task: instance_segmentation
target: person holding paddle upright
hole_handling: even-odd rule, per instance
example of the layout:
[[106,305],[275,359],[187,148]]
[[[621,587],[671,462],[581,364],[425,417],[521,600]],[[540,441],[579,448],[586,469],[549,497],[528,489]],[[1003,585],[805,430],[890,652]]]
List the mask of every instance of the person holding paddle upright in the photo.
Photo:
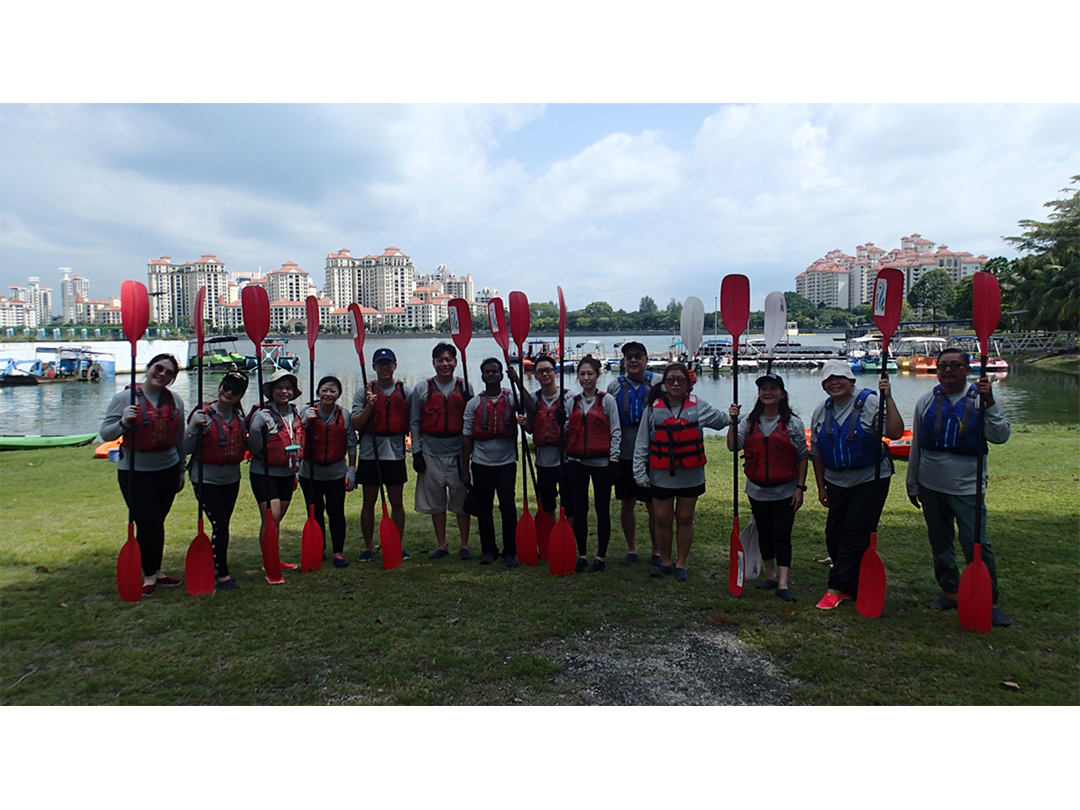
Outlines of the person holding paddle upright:
[[[606,566],[606,552],[611,533],[610,504],[613,470],[617,468],[621,444],[621,432],[617,407],[613,396],[596,390],[601,364],[590,354],[578,361],[577,377],[583,391],[566,399],[565,408],[568,414],[566,429],[567,477],[568,491],[576,517],[573,527],[578,551],[576,571],[604,572]],[[597,521],[598,550],[593,565],[589,567],[586,552],[588,531],[589,491],[590,480],[593,488],[593,498]]]
[[[261,510],[261,537],[270,519],[278,530],[291,502],[303,453],[304,431],[300,414],[291,403],[302,395],[296,375],[279,368],[263,385],[263,407],[256,406],[249,418],[248,447],[251,453],[250,486]],[[296,569],[297,564],[280,562],[281,569]]]
[[356,488],[356,451],[357,439],[351,417],[338,403],[342,393],[342,382],[335,376],[326,376],[319,381],[316,390],[317,400],[305,408],[302,416],[307,440],[299,474],[299,482],[307,504],[314,507],[314,518],[318,524],[325,542],[327,524],[329,524],[333,553],[333,566],[339,568],[348,567],[348,562],[344,555],[344,545],[346,534],[345,495]]
[[[371,561],[374,552],[375,506],[380,496],[380,478],[391,506],[391,518],[400,536],[404,537],[405,517],[403,490],[407,477],[405,457],[405,437],[409,430],[409,399],[412,394],[412,387],[394,378],[397,366],[395,352],[381,347],[372,354],[372,363],[376,373],[376,380],[369,382],[366,390],[358,390],[354,395],[352,406],[352,422],[359,438],[360,449],[356,483],[362,487],[361,527],[366,549],[357,557],[360,562]],[[409,552],[402,550],[402,559],[409,559]]]
[[[151,596],[157,585],[176,586],[182,580],[164,574],[161,569],[165,532],[165,521],[176,495],[184,487],[184,430],[183,403],[179,395],[168,390],[179,370],[178,361],[171,354],[159,354],[150,361],[144,381],[128,387],[113,396],[99,432],[104,442],[122,438],[120,458],[117,469],[119,486],[135,523],[144,579],[142,596]],[[132,450],[137,457],[135,470],[131,469]],[[136,404],[131,404],[133,386]]]
[[[649,487],[652,499],[661,563],[649,574],[655,578],[674,573],[678,581],[689,580],[686,562],[694,536],[694,516],[697,498],[705,492],[705,452],[702,428],[723,429],[731,424],[729,416],[693,394],[690,371],[683,362],[674,362],[667,365],[661,375],[661,381],[652,387],[636,440],[634,454],[634,478],[640,486]],[[672,564],[672,522],[676,525],[677,556]]]
[[211,542],[213,550],[216,583],[214,587],[219,590],[231,590],[239,587],[229,571],[227,557],[230,538],[230,522],[239,492],[241,479],[240,464],[244,459],[247,446],[247,427],[240,404],[250,382],[245,374],[235,370],[227,372],[219,385],[216,401],[201,404],[188,418],[185,452],[191,455],[196,451],[202,426],[202,479],[201,484],[194,463],[189,471],[193,489],[211,523]]
[[627,554],[620,560],[629,565],[637,560],[635,503],[645,503],[651,546],[651,559],[654,567],[661,564],[655,533],[655,523],[649,488],[637,486],[633,472],[633,452],[638,430],[646,405],[654,374],[646,370],[647,354],[644,344],[634,341],[627,341],[622,346],[625,373],[609,384],[607,392],[615,398],[620,422],[621,437],[618,467],[614,482],[615,497],[620,503],[620,522],[627,544]]
[[[488,358],[481,363],[481,377],[485,389],[468,401],[463,418],[463,438],[461,458],[461,480],[467,486],[472,486],[482,512],[477,518],[482,550],[481,565],[491,565],[499,556],[493,517],[494,499],[498,496],[503,538],[503,557],[507,567],[517,567],[516,546],[517,515],[515,498],[518,420],[514,405],[512,389],[502,389],[503,363],[495,358]],[[511,368],[511,381],[516,377]]]
[[559,418],[558,413],[562,412],[562,420],[565,425],[565,406],[561,407],[561,399],[555,359],[546,354],[539,354],[534,359],[533,374],[541,385],[535,396],[526,392],[523,398],[527,415],[526,428],[534,437],[537,486],[537,496],[540,508],[550,516],[551,526],[555,521],[561,495],[568,519],[572,517],[572,505],[566,493],[562,491],[561,443]]
[[[804,424],[791,409],[782,377],[772,372],[757,378],[758,398],[749,415],[738,422],[738,430],[728,430],[727,445],[731,451],[744,450],[744,470],[747,478],[746,491],[758,531],[761,554],[768,578],[756,587],[765,590],[775,589],[777,596],[786,601],[798,601],[788,588],[792,554],[791,538],[795,514],[803,504],[808,463]],[[740,406],[733,403],[728,412],[734,424],[739,419]]]
[[861,563],[886,501],[893,467],[889,453],[881,454],[880,473],[881,485],[875,488],[875,473],[880,445],[879,396],[884,398],[885,421],[883,435],[891,439],[900,438],[905,427],[892,397],[888,376],[879,381],[877,394],[867,388],[856,393],[855,376],[846,360],[834,359],[826,362],[822,370],[822,388],[829,397],[815,409],[811,421],[811,454],[819,501],[828,511],[826,526],[826,544],[832,563],[826,593],[815,607],[825,610],[836,608],[842,601],[856,598]]
[[432,350],[432,361],[436,375],[414,388],[410,402],[413,468],[417,475],[414,509],[418,513],[431,515],[437,546],[428,559],[440,559],[449,555],[446,533],[448,511],[454,512],[460,537],[459,558],[465,560],[472,559],[469,542],[471,520],[464,507],[467,491],[460,474],[464,409],[474,393],[463,379],[454,375],[458,365],[457,349],[452,344],[440,342]]
[[[935,578],[944,592],[928,606],[944,610],[957,608],[960,579],[954,548],[954,539],[958,531],[961,548],[969,565],[973,561],[975,536],[975,513],[979,512],[978,532],[982,558],[992,583],[992,625],[1000,627],[1009,626],[1012,622],[999,608],[995,558],[986,536],[986,513],[977,502],[976,456],[988,454],[988,443],[1004,444],[1010,436],[1010,426],[999,403],[995,401],[990,380],[983,374],[976,383],[968,384],[967,377],[971,370],[968,355],[959,349],[946,348],[937,359],[937,386],[917,400],[912,428],[912,442],[906,483],[909,501],[923,511],[934,561]],[[985,442],[978,439],[981,420]],[[981,472],[985,488],[986,468],[984,463]]]

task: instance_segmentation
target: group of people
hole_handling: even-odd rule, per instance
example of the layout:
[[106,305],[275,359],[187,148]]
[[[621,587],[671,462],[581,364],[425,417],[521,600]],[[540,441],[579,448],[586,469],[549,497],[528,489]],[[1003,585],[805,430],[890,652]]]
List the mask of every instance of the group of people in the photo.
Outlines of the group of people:
[[[577,546],[576,572],[604,572],[611,536],[611,496],[614,491],[627,550],[620,563],[638,563],[636,503],[644,503],[651,545],[651,576],[687,581],[697,499],[706,491],[704,428],[727,429],[727,449],[743,453],[745,483],[767,578],[757,586],[791,603],[792,535],[795,515],[803,505],[811,463],[820,504],[828,510],[825,538],[831,565],[826,591],[816,606],[827,611],[857,596],[860,565],[886,501],[894,465],[880,438],[899,439],[905,429],[886,376],[874,390],[859,388],[848,363],[830,359],[820,373],[826,398],[811,414],[808,447],[804,424],[792,409],[781,375],[767,372],[756,380],[757,398],[746,416],[738,403],[720,411],[693,393],[695,376],[684,362],[670,362],[658,375],[646,370],[647,351],[640,342],[623,343],[623,372],[602,391],[597,387],[602,364],[591,356],[577,361],[577,394],[560,387],[555,358],[542,354],[532,359],[537,390],[529,392],[515,370],[494,357],[482,361],[479,394],[459,376],[456,346],[440,341],[431,352],[435,375],[414,387],[397,379],[394,351],[381,347],[371,356],[376,378],[354,394],[350,412],[341,407],[342,383],[335,376],[323,376],[309,405],[295,406],[302,394],[295,374],[277,370],[264,385],[259,404],[245,415],[240,404],[249,383],[243,372],[227,372],[212,402],[198,404],[185,421],[183,402],[168,388],[179,370],[175,357],[160,354],[150,362],[143,382],[115,395],[100,431],[105,440],[124,437],[117,478],[137,528],[144,572],[144,594],[181,581],[161,571],[165,519],[187,471],[211,524],[217,589],[238,588],[228,568],[229,524],[240,489],[240,464],[250,456],[250,485],[265,527],[283,520],[298,484],[330,544],[333,566],[345,568],[345,493],[361,488],[362,563],[374,558],[375,507],[384,491],[396,529],[404,537],[406,512],[403,500],[409,454],[416,477],[414,511],[431,516],[436,546],[429,559],[449,557],[447,515],[455,515],[461,560],[474,559],[469,544],[472,514],[477,518],[482,565],[518,566],[516,541],[519,438],[526,465],[534,452],[538,507],[553,525],[557,510],[571,523]],[[940,595],[930,606],[955,609],[960,578],[954,548],[956,528],[966,560],[972,561],[976,533],[993,583],[993,623],[1002,627],[1011,623],[998,606],[996,565],[985,534],[985,511],[976,499],[976,458],[1009,437],[1009,426],[985,376],[969,385],[970,360],[961,350],[946,349],[938,359],[937,386],[916,403],[906,485],[909,498],[925,515]],[[596,547],[590,565],[588,543],[590,515],[596,516]],[[501,518],[501,552],[493,518],[496,497]]]

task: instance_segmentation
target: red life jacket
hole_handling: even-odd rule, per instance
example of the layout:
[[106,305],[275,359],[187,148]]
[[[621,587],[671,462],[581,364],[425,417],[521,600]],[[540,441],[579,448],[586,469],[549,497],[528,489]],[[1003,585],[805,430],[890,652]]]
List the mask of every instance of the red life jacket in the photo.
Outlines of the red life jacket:
[[[298,467],[299,461],[303,456],[304,434],[303,424],[295,407],[290,405],[291,415],[291,428],[275,408],[264,406],[277,424],[277,432],[267,437],[264,453],[258,455],[259,459],[268,467],[288,467],[295,472]],[[249,430],[250,428],[250,418],[256,411],[259,406],[255,405],[249,417]],[[290,446],[298,448],[289,451]]]
[[136,402],[141,408],[141,418],[135,421],[133,430],[125,433],[122,440],[122,447],[130,447],[133,440],[135,452],[153,452],[175,447],[179,439],[182,415],[177,411],[174,397],[168,389],[163,389],[159,399],[159,407],[155,408],[143,392],[141,384],[135,382]]
[[[694,394],[688,394],[677,418],[662,398],[658,398],[652,405],[654,425],[650,446],[650,467],[657,469],[668,469],[673,477],[678,466],[688,469],[705,466],[706,460],[702,432],[696,419],[697,399]],[[658,417],[662,417],[661,421],[657,422]]]
[[514,414],[511,399],[511,391],[503,388],[500,394],[494,401],[485,391],[479,394],[479,400],[474,418],[472,437],[474,441],[483,441],[499,438],[515,438],[517,430],[517,425]]
[[567,442],[567,455],[577,458],[592,458],[609,457],[611,448],[610,435],[610,424],[603,403],[604,392],[597,391],[595,401],[586,414],[581,403],[582,395],[578,394],[573,397],[573,405],[568,419]]
[[385,436],[403,435],[409,432],[409,422],[408,405],[404,392],[404,387],[402,381],[397,381],[391,394],[387,397],[376,382],[369,383],[369,390],[374,391],[377,398],[372,411],[371,418],[376,435]]
[[559,429],[555,416],[559,401],[559,397],[550,406],[546,404],[542,394],[538,392],[536,400],[537,409],[534,416],[533,431],[535,446],[558,446],[560,442]]
[[340,461],[346,456],[347,434],[348,429],[341,406],[335,405],[335,412],[328,424],[320,415],[315,418],[309,429],[311,433],[310,442],[305,448],[305,459],[321,465],[329,465]]
[[210,421],[203,427],[202,442],[202,459],[204,464],[223,466],[239,464],[244,458],[246,449],[245,444],[247,434],[245,420],[234,408],[228,421],[208,403],[203,403],[201,407],[207,411]]
[[788,425],[778,421],[777,425],[767,438],[762,432],[759,424],[756,420],[750,424],[750,429],[744,445],[744,470],[748,479],[759,486],[768,487],[796,480],[798,476],[798,463],[796,451],[791,441]]
[[463,435],[463,416],[467,400],[464,384],[462,378],[455,378],[453,389],[448,397],[442,393],[433,377],[427,380],[427,395],[421,408],[421,419],[420,426],[422,434],[443,438]]

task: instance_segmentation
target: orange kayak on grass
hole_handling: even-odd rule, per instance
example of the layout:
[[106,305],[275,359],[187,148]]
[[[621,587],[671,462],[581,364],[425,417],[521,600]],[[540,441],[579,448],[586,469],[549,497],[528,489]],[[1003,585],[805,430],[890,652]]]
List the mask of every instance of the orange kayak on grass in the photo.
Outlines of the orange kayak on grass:
[[96,447],[95,452],[95,458],[108,458],[110,450],[119,448],[121,443],[122,439],[116,439],[116,440],[104,442]]
[[[891,455],[895,458],[907,459],[909,457],[912,440],[912,430],[905,430],[900,438],[895,440],[884,438],[883,441],[887,446]],[[810,444],[811,431],[807,428],[805,432],[808,449]]]

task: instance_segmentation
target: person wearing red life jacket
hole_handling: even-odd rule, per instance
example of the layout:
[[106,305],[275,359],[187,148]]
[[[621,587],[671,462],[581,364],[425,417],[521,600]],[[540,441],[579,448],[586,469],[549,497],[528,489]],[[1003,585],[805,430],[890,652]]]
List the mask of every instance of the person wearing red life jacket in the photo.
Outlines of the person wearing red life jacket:
[[[694,536],[694,515],[697,499],[705,490],[705,452],[702,428],[721,429],[730,425],[729,416],[693,394],[690,371],[684,363],[674,361],[666,366],[658,383],[651,389],[636,441],[634,455],[634,473],[636,482],[651,492],[661,564],[655,567],[649,576],[660,577],[674,573],[678,581],[689,580],[686,562]],[[672,561],[673,521],[677,543],[677,557]]]
[[789,602],[798,601],[788,588],[792,556],[791,538],[795,513],[803,506],[809,456],[803,423],[790,407],[781,375],[769,373],[757,378],[758,398],[748,416],[739,421],[740,405],[732,404],[728,411],[733,424],[738,423],[738,430],[728,430],[727,445],[731,451],[743,450],[747,481],[745,487],[758,533],[762,560],[766,570],[766,579],[757,585],[759,589],[774,590],[779,598]]
[[[150,361],[143,383],[132,382],[136,390],[136,405],[130,405],[130,387],[117,393],[110,403],[100,431],[103,441],[112,441],[123,437],[117,471],[119,486],[135,523],[144,576],[143,595],[150,596],[157,585],[176,586],[183,580],[165,574],[161,569],[164,545],[164,524],[176,495],[184,486],[184,411],[181,397],[168,389],[178,373],[178,362],[171,354],[159,354]],[[135,450],[135,470],[131,469],[131,449]]]
[[[573,526],[579,556],[575,571],[603,572],[606,567],[606,553],[611,534],[610,503],[613,478],[617,474],[621,444],[621,428],[615,397],[597,390],[597,382],[601,368],[600,362],[588,354],[577,363],[577,376],[582,392],[566,398],[564,407],[568,415],[566,428],[567,486],[569,496],[574,505],[575,520]],[[589,567],[586,550],[588,532],[589,490],[590,481],[593,489],[593,498],[597,521],[598,548],[593,564]]]
[[[291,403],[302,395],[296,375],[284,370],[278,370],[263,385],[264,406],[255,408],[249,419],[248,448],[251,454],[250,485],[259,507],[261,520],[260,538],[266,528],[268,505],[272,520],[278,528],[287,512],[297,483],[297,475],[303,453],[304,430],[300,414]],[[298,565],[282,561],[281,569],[296,569]]]
[[339,568],[348,567],[348,562],[344,555],[344,545],[346,534],[345,503],[346,492],[356,489],[356,451],[357,439],[350,414],[337,405],[342,393],[342,382],[335,376],[326,376],[319,381],[316,392],[317,400],[306,407],[302,415],[305,428],[305,451],[298,475],[306,506],[314,506],[314,516],[322,531],[325,545],[328,523],[333,552],[333,566]]
[[417,513],[431,515],[437,546],[429,555],[429,559],[440,559],[449,555],[446,533],[448,511],[455,514],[460,541],[458,555],[461,560],[472,559],[469,543],[471,517],[465,512],[464,503],[467,492],[460,475],[460,462],[465,408],[472,395],[471,386],[467,387],[463,379],[455,376],[458,361],[456,346],[441,341],[432,350],[432,364],[437,375],[414,387],[410,403],[410,418],[413,466],[417,474],[414,509]]
[[[216,590],[231,590],[239,587],[229,570],[227,557],[230,538],[230,524],[240,487],[240,466],[246,451],[247,427],[240,402],[248,386],[248,377],[239,371],[229,371],[218,386],[217,399],[193,410],[188,420],[184,448],[190,458],[189,474],[194,492],[201,503],[212,528],[211,537],[215,563]],[[202,470],[200,474],[198,453],[201,426]]]
[[[503,363],[495,358],[488,358],[481,363],[481,375],[485,389],[469,400],[464,413],[463,440],[461,460],[461,480],[468,487],[472,485],[480,513],[477,520],[483,554],[480,565],[491,565],[499,556],[493,516],[494,500],[498,496],[502,528],[504,561],[507,567],[517,567],[515,530],[517,522],[515,494],[518,425],[527,423],[526,417],[516,415],[512,390],[502,388]],[[517,382],[516,373],[510,368],[511,382]]]
[[555,359],[546,354],[539,354],[534,359],[533,374],[542,386],[535,394],[525,393],[526,430],[532,434],[535,451],[537,498],[539,508],[548,513],[554,526],[559,505],[564,507],[568,522],[573,526],[573,507],[568,494],[561,457],[560,418],[565,425],[566,413],[560,394]]
[[[877,394],[868,388],[856,393],[855,376],[846,360],[834,359],[826,362],[821,371],[823,389],[829,397],[812,414],[810,453],[815,475],[819,501],[828,511],[826,523],[826,544],[832,562],[826,593],[815,607],[828,610],[856,597],[861,562],[886,501],[893,468],[888,450],[881,451],[880,480],[875,494],[875,468],[881,433],[891,439],[900,438],[905,427],[892,397],[888,378],[879,381]],[[885,425],[879,425],[879,395],[885,398]]]
[[[379,486],[380,474],[391,509],[390,514],[404,543],[405,533],[405,511],[403,501],[403,489],[407,479],[405,437],[409,430],[409,400],[413,387],[394,379],[397,366],[395,353],[387,348],[379,348],[372,354],[372,363],[377,379],[369,382],[367,390],[360,389],[354,394],[351,415],[360,448],[356,479],[362,490],[361,526],[365,547],[357,559],[362,562],[370,561],[374,554],[375,508],[380,499]],[[409,553],[402,549],[402,559],[410,559]]]

